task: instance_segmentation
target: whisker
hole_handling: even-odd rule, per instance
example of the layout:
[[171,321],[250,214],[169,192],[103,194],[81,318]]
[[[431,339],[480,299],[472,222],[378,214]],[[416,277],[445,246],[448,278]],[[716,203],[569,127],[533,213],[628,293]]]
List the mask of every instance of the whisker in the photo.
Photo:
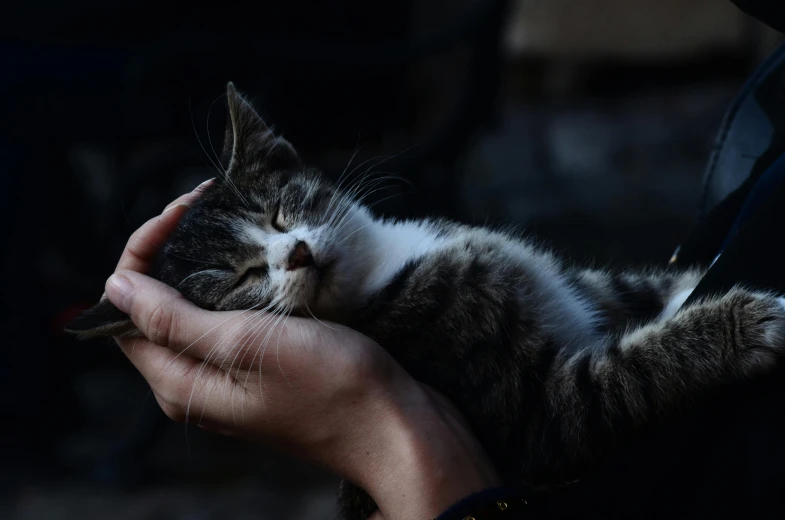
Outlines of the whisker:
[[369,176],[358,179],[357,183],[344,195],[335,212],[330,221],[329,226],[336,226],[336,222],[340,222],[348,213],[354,204],[360,204],[372,194],[384,189],[392,189],[392,186],[387,186],[377,187],[383,183],[396,177],[389,175],[372,179],[368,173]]
[[226,172],[223,169],[219,167],[208,153],[202,143],[195,125],[192,110],[191,100],[189,97],[188,103],[189,113],[192,126],[196,139],[199,145],[203,152],[217,172],[224,176]]
[[[194,380],[186,409],[186,441],[187,439],[187,426],[192,402],[197,386],[199,380],[205,370],[214,365],[212,361],[220,352],[220,347],[224,339],[230,336],[236,330],[253,317],[253,314],[250,318],[246,317],[241,323],[233,325],[228,331],[224,332],[210,349],[200,365]],[[181,352],[164,368],[164,373],[174,360],[178,358]],[[247,309],[236,315],[239,316],[251,310]],[[199,419],[203,418],[205,403]],[[206,397],[209,400],[209,391]],[[226,320],[218,325],[220,325],[229,320]],[[195,342],[188,346],[193,346]]]
[[[260,395],[263,395],[263,374],[262,370],[263,364],[263,360],[270,337],[277,327],[281,322],[284,315],[279,313],[277,321],[276,319],[254,355],[253,360],[259,359],[259,387]],[[244,386],[248,387],[247,385],[251,370],[249,369]]]
[[184,283],[192,277],[200,275],[211,272],[215,272],[224,273],[225,271],[224,270],[214,269],[204,269],[206,270],[199,271],[187,276],[180,281],[177,285],[176,289],[180,290],[179,289],[182,285]]
[[[216,366],[213,361],[221,352],[220,347],[225,338],[229,337],[237,329],[257,316],[266,311],[266,307],[255,312],[250,317],[246,317],[241,323],[234,326],[228,331],[221,336],[205,357],[194,379],[186,410],[186,417],[190,417],[190,411],[192,402],[197,386],[198,380],[209,366],[214,366],[220,369],[220,366]],[[212,392],[212,386],[205,397],[205,402],[200,413],[199,422],[203,419],[208,400]],[[232,387],[232,394],[230,394],[230,401],[232,399],[234,387]],[[186,421],[186,440],[187,438],[187,419]],[[231,375],[231,366],[227,376]],[[240,339],[248,333],[247,331]],[[251,310],[247,308],[245,312]]]
[[206,131],[208,142],[213,153],[213,155],[218,165],[221,167],[225,174],[227,173],[225,169],[221,163],[217,153],[216,152],[212,142],[209,130],[209,124],[211,111],[216,101],[224,97],[223,94],[214,99],[210,105],[208,111],[206,121]]
[[280,343],[281,335],[287,321],[291,314],[292,310],[289,310],[287,313],[282,325],[279,331],[277,343],[276,348],[276,359],[279,370],[287,384],[291,387],[291,383],[285,373],[280,363]]
[[318,323],[327,328],[334,330],[340,330],[338,329],[330,326],[318,319],[315,315],[310,309],[306,301],[305,304],[306,309],[312,318],[318,322]]
[[[201,336],[192,342],[184,349],[175,355],[175,357],[163,368],[162,375],[166,372],[171,365],[182,355],[186,353],[190,348],[209,334],[217,328],[226,323],[248,312],[253,309],[248,309],[239,312],[220,322],[201,335]],[[225,336],[228,332],[224,334]]]
[[[248,332],[248,336],[236,353],[230,364],[227,374],[227,378],[232,372],[232,368],[240,352],[244,352],[238,363],[238,375],[239,377],[240,367],[248,354],[253,344],[264,329],[276,316],[274,307],[278,305],[278,301],[275,301],[266,307],[265,311],[273,310],[274,311],[261,319],[258,323],[254,324]],[[261,395],[263,409],[267,410],[263,395]],[[253,364],[253,358],[248,369],[249,373],[252,368]],[[234,405],[232,401],[232,412],[234,417]],[[233,394],[233,390],[230,399],[231,401]],[[231,376],[236,379],[236,376]]]
[[189,112],[191,116],[191,123],[198,142],[203,152],[208,158],[213,166],[219,174],[219,176],[223,178],[246,207],[249,211],[252,207],[232,181],[228,174],[228,171],[217,165],[207,152],[200,139],[194,122],[190,99],[189,100]]
[[358,136],[358,141],[355,147],[355,151],[353,153],[344,169],[336,181],[337,185],[335,191],[331,197],[330,201],[325,211],[325,215],[328,215],[335,197],[335,193],[339,191],[341,186],[344,181],[344,176],[356,156],[359,152],[361,148],[359,145],[359,133]]

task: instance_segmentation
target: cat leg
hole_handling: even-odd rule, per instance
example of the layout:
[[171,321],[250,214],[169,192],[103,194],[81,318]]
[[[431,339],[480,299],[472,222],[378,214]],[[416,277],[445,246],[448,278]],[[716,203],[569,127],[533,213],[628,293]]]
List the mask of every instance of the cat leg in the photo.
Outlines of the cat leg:
[[597,458],[620,435],[652,423],[694,401],[707,390],[720,384],[749,377],[772,368],[785,349],[785,300],[768,294],[751,292],[736,288],[720,298],[705,299],[677,312],[673,317],[646,325],[620,336],[602,349],[587,349],[559,360],[553,367],[545,386],[545,395],[550,423],[545,428],[552,446],[540,446],[544,450],[553,450],[554,441],[561,444],[560,453],[575,462]]
[[672,316],[686,300],[702,278],[703,270],[664,270],[630,271],[616,273],[591,269],[583,269],[570,272],[569,279],[578,292],[595,305],[601,316],[606,330],[610,332],[621,330],[631,323],[642,323],[660,317],[666,318]]

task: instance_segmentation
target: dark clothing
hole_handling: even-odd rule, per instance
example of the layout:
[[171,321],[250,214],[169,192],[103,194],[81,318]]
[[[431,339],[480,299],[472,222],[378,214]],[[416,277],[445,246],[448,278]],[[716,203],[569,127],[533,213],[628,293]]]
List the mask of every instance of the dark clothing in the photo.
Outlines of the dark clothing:
[[[751,381],[737,383],[717,390],[690,413],[670,420],[654,434],[623,447],[595,473],[575,484],[530,501],[525,511],[508,514],[477,515],[476,520],[506,519],[629,518],[766,518],[785,517],[785,362],[775,372]],[[703,295],[725,291],[737,283],[785,294],[785,156],[785,45],[779,48],[752,76],[730,108],[719,133],[717,147],[707,170],[699,224],[675,255],[675,266],[713,265],[687,303]],[[512,499],[526,495],[528,491],[490,490],[459,503],[437,520],[462,520],[483,504],[492,504],[504,494]],[[737,6],[785,33],[785,2],[773,1],[734,0]]]

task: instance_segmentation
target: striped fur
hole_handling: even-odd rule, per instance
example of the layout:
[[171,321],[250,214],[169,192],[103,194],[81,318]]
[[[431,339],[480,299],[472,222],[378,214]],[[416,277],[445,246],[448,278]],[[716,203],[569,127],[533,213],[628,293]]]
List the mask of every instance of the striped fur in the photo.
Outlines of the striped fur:
[[[527,242],[506,233],[437,220],[402,222],[378,219],[359,203],[356,191],[331,184],[314,171],[303,168],[291,145],[274,135],[245,100],[229,88],[230,123],[226,148],[231,154],[228,177],[212,185],[186,215],[162,251],[153,276],[173,286],[201,307],[219,310],[257,308],[278,301],[276,308],[338,321],[363,332],[387,349],[414,377],[441,391],[463,411],[499,471],[508,480],[552,485],[580,475],[605,456],[622,440],[695,402],[708,389],[771,368],[784,343],[785,315],[780,299],[739,289],[678,309],[698,282],[703,272],[655,270],[617,273],[574,268]],[[134,326],[105,299],[73,328],[84,335],[109,335]],[[347,482],[341,490],[342,513],[349,520],[365,518],[375,507],[369,497]],[[311,267],[293,270],[284,267],[294,244],[305,241],[315,258]]]

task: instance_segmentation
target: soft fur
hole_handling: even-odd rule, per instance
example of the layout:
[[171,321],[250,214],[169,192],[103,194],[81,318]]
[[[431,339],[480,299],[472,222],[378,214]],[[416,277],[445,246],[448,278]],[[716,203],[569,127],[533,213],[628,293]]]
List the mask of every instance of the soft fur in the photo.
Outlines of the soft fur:
[[[201,308],[220,310],[263,308],[341,322],[364,333],[386,348],[413,376],[447,395],[464,413],[501,474],[508,480],[552,485],[577,476],[609,452],[618,441],[695,401],[706,389],[771,368],[784,343],[785,315],[780,299],[739,289],[679,309],[701,277],[701,271],[660,271],[617,273],[571,268],[546,251],[506,233],[439,220],[399,221],[376,218],[361,202],[362,185],[338,186],[303,164],[290,144],[275,134],[230,84],[228,90],[229,121],[225,150],[230,159],[225,177],[218,179],[188,211],[163,248],[151,275],[174,287]],[[71,330],[86,337],[135,333],[132,322],[105,299],[73,324]],[[376,508],[369,497],[347,482],[341,489],[341,511],[348,520],[365,519]]]

